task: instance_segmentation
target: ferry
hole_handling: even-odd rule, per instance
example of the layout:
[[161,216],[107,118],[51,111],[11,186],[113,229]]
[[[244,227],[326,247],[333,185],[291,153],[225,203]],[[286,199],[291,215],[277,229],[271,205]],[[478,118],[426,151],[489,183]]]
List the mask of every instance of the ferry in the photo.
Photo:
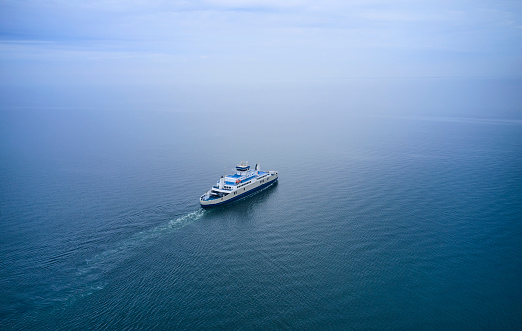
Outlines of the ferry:
[[265,172],[260,170],[260,165],[257,163],[253,170],[251,170],[247,162],[240,161],[242,162],[236,166],[236,173],[231,175],[223,175],[216,184],[207,192],[200,197],[200,203],[203,208],[207,208],[225,204],[238,200],[254,192],[267,187],[275,183],[278,179],[278,171],[269,171]]

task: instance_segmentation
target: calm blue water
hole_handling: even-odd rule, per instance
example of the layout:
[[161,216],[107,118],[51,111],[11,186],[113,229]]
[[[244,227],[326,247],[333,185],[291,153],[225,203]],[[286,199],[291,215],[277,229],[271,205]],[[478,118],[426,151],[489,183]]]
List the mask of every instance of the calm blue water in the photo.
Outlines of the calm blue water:
[[[0,285],[0,325],[2,329],[121,329],[125,328],[184,329],[319,329],[518,329],[522,323],[522,120],[445,117],[381,117],[375,116],[276,114],[251,119],[248,127],[237,126],[235,118],[249,114],[90,111],[86,110],[32,110],[0,111]],[[198,205],[198,197],[242,159],[280,173],[279,184],[228,207],[204,211]]]

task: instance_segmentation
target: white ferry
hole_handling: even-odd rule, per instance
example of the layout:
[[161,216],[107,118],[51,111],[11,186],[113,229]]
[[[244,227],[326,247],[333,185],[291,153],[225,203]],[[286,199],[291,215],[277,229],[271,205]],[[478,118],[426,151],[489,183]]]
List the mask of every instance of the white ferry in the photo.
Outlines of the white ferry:
[[252,171],[247,163],[242,162],[236,166],[236,173],[231,175],[222,176],[215,186],[214,186],[207,192],[200,197],[200,203],[203,208],[207,208],[232,202],[273,184],[278,180],[278,172],[274,171],[262,172],[258,163]]

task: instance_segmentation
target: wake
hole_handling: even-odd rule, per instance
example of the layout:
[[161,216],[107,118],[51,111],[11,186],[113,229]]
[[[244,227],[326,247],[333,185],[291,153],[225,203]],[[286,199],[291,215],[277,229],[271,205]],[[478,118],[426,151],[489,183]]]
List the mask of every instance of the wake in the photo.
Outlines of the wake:
[[187,226],[202,218],[206,210],[200,209],[171,220],[167,223],[138,233],[120,242],[113,247],[96,255],[91,259],[85,260],[87,267],[80,269],[78,273],[79,275],[88,273],[89,271],[103,266],[107,262],[111,262],[110,264],[130,253],[135,249],[151,241],[169,233],[174,230],[178,230]]
[[183,228],[195,222],[205,216],[206,210],[200,209],[171,220],[166,223],[144,231],[139,232],[124,240],[117,243],[111,248],[106,250],[83,262],[83,266],[79,267],[76,273],[76,278],[79,282],[73,292],[72,297],[83,297],[91,294],[95,291],[103,289],[107,283],[104,280],[104,275],[113,269],[128,257],[135,253],[135,250],[154,241],[155,240],[172,232]]

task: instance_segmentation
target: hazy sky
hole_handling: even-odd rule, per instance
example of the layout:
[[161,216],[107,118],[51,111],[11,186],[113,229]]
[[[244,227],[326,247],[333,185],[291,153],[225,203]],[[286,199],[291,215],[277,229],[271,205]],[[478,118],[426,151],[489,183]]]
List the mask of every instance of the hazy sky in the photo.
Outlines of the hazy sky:
[[400,0],[313,1],[237,0],[177,1],[108,0],[104,1],[53,0],[0,1],[0,86],[112,86],[139,85],[166,86],[191,82],[264,81],[292,81],[414,77],[522,77],[522,1],[482,0],[465,1],[453,0],[420,1]]

